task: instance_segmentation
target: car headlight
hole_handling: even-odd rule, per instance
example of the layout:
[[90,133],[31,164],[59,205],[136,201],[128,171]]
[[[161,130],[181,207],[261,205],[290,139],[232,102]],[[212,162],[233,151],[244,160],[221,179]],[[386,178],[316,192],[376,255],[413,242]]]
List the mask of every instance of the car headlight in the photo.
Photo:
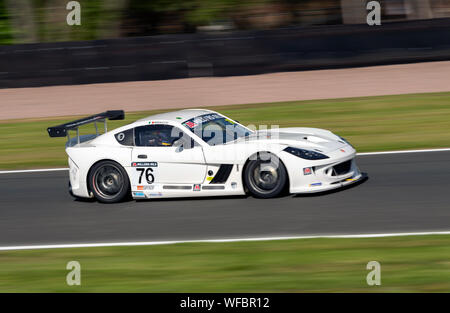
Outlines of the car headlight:
[[327,159],[329,157],[321,153],[319,153],[314,151],[297,148],[289,147],[288,147],[283,150],[285,151],[296,156],[304,159],[313,160]]
[[349,141],[344,138],[339,136],[340,140],[344,142],[352,147],[353,147],[350,143]]

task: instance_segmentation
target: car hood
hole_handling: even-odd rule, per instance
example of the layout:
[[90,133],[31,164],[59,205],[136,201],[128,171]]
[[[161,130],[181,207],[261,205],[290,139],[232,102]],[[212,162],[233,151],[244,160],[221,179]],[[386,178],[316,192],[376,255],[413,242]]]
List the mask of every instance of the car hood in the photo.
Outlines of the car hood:
[[242,140],[249,142],[254,142],[267,141],[271,143],[276,143],[283,145],[306,149],[317,151],[323,153],[327,153],[341,148],[347,145],[340,137],[327,130],[314,128],[281,128],[274,130],[270,130],[258,131]]

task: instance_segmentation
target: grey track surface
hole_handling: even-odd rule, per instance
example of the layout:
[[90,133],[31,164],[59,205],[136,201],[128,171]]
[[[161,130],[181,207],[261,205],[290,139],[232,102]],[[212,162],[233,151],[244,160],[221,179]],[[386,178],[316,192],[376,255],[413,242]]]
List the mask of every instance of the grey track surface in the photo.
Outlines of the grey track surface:
[[82,202],[73,200],[67,193],[67,171],[0,175],[0,246],[43,244],[176,240],[280,236],[299,235],[372,233],[450,230],[450,152],[430,152],[423,153],[359,156],[358,161],[361,170],[368,173],[369,178],[366,182],[341,191],[313,196],[287,196],[275,199],[263,200],[250,197],[176,199],[144,201],[107,205],[94,202]]

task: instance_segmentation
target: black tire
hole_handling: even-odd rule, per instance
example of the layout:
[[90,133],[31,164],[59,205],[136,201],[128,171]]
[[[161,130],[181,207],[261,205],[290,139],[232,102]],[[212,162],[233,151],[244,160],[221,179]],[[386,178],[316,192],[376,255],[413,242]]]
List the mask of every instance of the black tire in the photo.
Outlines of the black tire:
[[244,171],[244,182],[250,193],[254,196],[260,198],[270,198],[278,196],[283,191],[287,181],[287,173],[285,167],[279,158],[272,154],[266,153],[258,153],[255,160],[250,160],[247,164]]
[[104,203],[116,203],[122,201],[129,195],[130,185],[128,175],[121,165],[113,161],[102,161],[95,164],[91,169],[88,176],[88,181],[89,189],[98,201]]

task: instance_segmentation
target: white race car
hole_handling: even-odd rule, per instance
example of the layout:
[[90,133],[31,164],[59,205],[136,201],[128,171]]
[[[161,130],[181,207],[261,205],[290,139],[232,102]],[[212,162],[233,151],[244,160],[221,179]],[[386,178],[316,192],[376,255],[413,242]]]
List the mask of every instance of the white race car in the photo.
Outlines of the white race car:
[[[257,197],[264,198],[274,197],[285,191],[294,194],[326,191],[351,184],[363,178],[355,162],[355,149],[344,139],[327,130],[312,128],[286,128],[255,131],[217,112],[200,109],[189,109],[150,116],[107,133],[106,120],[124,119],[124,111],[109,111],[47,129],[51,137],[68,137],[66,147],[70,172],[69,190],[73,196],[83,198],[95,198],[101,202],[109,203],[118,202],[131,195],[135,199],[237,195],[242,195],[248,192]],[[78,126],[95,122],[96,135],[79,135]],[[99,134],[97,122],[105,122],[105,133]],[[76,137],[70,139],[69,130],[76,130]]]

